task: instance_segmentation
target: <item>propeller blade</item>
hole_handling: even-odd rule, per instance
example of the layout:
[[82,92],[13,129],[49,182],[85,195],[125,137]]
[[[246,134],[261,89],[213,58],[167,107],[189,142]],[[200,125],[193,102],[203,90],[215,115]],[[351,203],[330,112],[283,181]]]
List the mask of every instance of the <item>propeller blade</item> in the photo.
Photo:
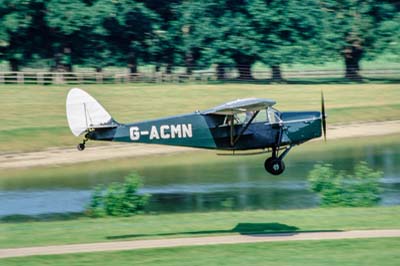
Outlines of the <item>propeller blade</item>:
[[321,110],[322,126],[324,138],[324,141],[326,141],[326,119],[325,106],[324,95],[322,89],[321,92]]

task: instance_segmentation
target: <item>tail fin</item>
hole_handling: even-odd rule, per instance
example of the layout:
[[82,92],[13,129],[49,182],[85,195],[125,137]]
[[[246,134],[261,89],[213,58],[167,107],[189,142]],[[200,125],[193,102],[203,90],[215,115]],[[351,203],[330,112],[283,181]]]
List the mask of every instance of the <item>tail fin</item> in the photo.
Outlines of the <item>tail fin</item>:
[[84,133],[90,129],[103,128],[109,128],[116,127],[118,124],[102,106],[91,96],[86,92],[78,88],[74,88],[69,91],[66,102],[66,110],[68,122],[71,131],[76,137]]

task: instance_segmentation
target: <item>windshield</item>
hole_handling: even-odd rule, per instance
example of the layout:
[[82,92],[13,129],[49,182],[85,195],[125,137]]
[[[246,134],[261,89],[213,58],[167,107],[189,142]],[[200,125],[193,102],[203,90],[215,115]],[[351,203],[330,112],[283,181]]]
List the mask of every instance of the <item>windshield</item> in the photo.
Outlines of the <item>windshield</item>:
[[275,123],[279,123],[281,121],[280,116],[280,112],[277,110],[271,107],[270,106],[267,110],[268,120],[268,122],[272,124]]

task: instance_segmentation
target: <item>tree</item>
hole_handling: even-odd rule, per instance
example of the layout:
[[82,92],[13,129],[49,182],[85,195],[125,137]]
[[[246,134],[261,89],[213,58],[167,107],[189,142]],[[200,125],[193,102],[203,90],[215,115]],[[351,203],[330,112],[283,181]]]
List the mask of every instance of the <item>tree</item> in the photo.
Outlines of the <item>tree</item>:
[[43,18],[46,9],[44,0],[31,0],[27,1],[17,0],[4,0],[0,2],[0,52],[1,58],[8,61],[12,71],[19,71],[20,67],[25,65],[32,61],[37,59],[49,46],[44,37],[48,31],[46,24]]
[[156,65],[156,71],[160,70],[161,65],[166,65],[165,71],[169,74],[171,73],[173,65],[177,62],[177,49],[176,45],[178,42],[178,37],[173,26],[173,22],[177,20],[177,12],[175,12],[177,6],[181,5],[182,0],[140,0],[146,7],[158,15],[159,19],[157,29],[152,36],[151,42],[152,44],[149,48],[150,59],[152,63]]
[[318,63],[322,61],[319,51],[320,41],[323,32],[322,21],[324,15],[320,7],[320,1],[314,0],[291,0],[287,1],[277,0],[254,0],[249,2],[248,9],[251,16],[253,28],[257,33],[258,39],[256,43],[258,47],[260,60],[265,64],[270,66],[272,70],[272,79],[278,81],[282,79],[280,64],[289,64],[302,62],[309,63]]
[[173,10],[177,19],[171,22],[171,25],[169,29],[170,35],[170,39],[174,41],[175,51],[175,58],[174,60],[177,64],[186,66],[186,73],[191,75],[192,69],[202,63],[200,62],[201,56],[201,51],[205,48],[204,37],[205,39],[205,34],[203,30],[205,25],[207,25],[207,20],[211,17],[205,15],[209,2],[183,1],[180,5],[176,5]]
[[358,0],[329,0],[321,2],[321,6],[325,14],[324,46],[325,50],[325,54],[334,54],[342,56],[345,66],[345,78],[356,80],[362,79],[359,73],[360,69],[360,62],[363,58],[367,59],[371,59],[389,49],[398,36],[394,34],[400,28],[399,11],[399,4],[396,8],[396,1],[387,0],[383,1],[368,0],[364,1]]
[[186,49],[198,52],[198,62],[206,62],[217,65],[217,77],[223,78],[225,65],[234,65],[239,73],[239,79],[252,79],[251,66],[257,61],[261,61],[270,66],[272,70],[274,80],[281,80],[280,64],[284,63],[289,64],[296,62],[322,62],[320,50],[320,41],[323,29],[322,19],[324,14],[319,5],[319,1],[313,0],[302,1],[298,0],[283,1],[279,0],[267,0],[238,1],[221,0],[217,1],[207,1],[200,3],[189,1],[181,5],[182,14],[179,21],[181,26],[186,25],[189,32],[187,36],[189,40],[184,41]]
[[55,70],[59,70],[72,71],[73,64],[79,63],[83,56],[82,52],[86,39],[92,35],[85,36],[87,32],[90,33],[91,29],[91,8],[81,0],[51,0],[47,6],[46,19],[47,23],[50,28],[49,34],[51,42],[51,53],[50,57],[53,58],[54,64],[52,67]]
[[112,1],[104,0],[98,0],[95,4],[95,8],[97,12],[96,24],[102,25],[102,34],[110,47],[115,63],[123,64],[127,65],[131,73],[136,73],[139,59],[145,62],[150,60],[149,50],[151,46],[154,35],[158,28],[159,18],[157,14],[148,9],[141,3],[131,0]]
[[181,29],[181,35],[179,49],[182,51],[186,65],[192,64],[203,65],[217,64],[218,76],[222,78],[225,65],[234,65],[239,73],[239,79],[252,79],[251,71],[251,67],[258,58],[257,54],[256,33],[251,25],[249,15],[246,8],[246,1],[216,0],[218,1],[204,1],[200,3],[195,1],[188,1],[179,6],[179,18],[175,25],[175,29]]

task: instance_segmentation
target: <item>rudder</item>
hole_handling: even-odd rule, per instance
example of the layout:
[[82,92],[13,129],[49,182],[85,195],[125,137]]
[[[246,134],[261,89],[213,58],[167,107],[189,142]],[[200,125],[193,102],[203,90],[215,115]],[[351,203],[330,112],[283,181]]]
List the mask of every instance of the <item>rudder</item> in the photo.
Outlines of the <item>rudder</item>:
[[84,133],[90,129],[101,128],[109,128],[116,127],[117,123],[98,101],[97,101],[90,95],[86,92],[78,88],[72,88],[69,92],[67,96],[66,105],[66,110],[68,123],[71,131],[76,137]]

